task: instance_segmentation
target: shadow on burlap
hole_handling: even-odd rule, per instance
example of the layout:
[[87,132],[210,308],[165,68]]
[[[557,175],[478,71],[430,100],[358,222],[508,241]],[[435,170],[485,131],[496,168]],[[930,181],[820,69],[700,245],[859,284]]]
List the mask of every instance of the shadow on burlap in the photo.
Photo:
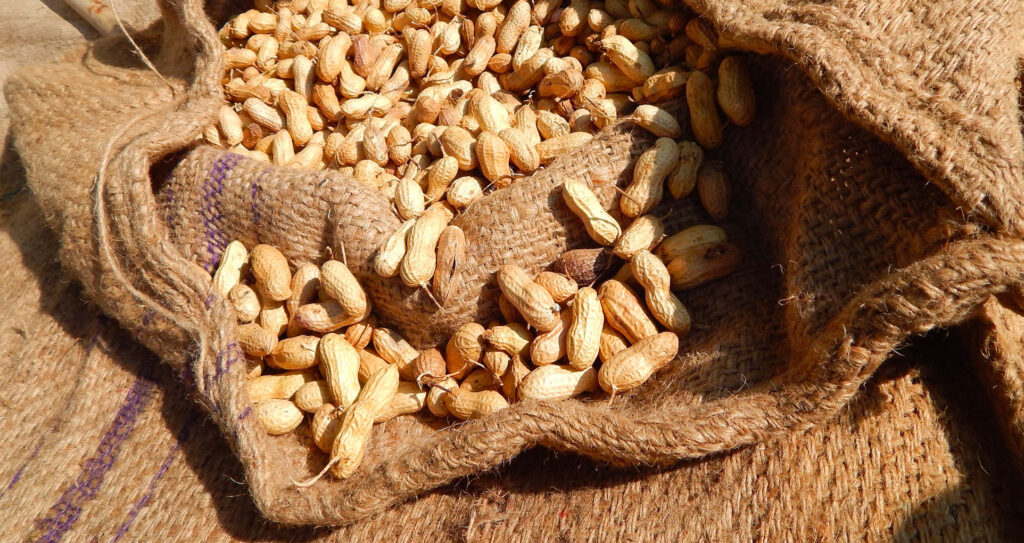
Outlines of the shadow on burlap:
[[[316,471],[326,459],[308,455],[309,436],[268,437],[250,415],[229,309],[210,290],[208,274],[220,246],[232,238],[275,243],[295,259],[319,260],[327,247],[345,247],[350,264],[366,282],[378,312],[421,346],[436,341],[455,325],[493,313],[491,272],[508,258],[539,270],[566,248],[585,243],[584,234],[553,194],[561,175],[583,176],[603,185],[606,203],[615,206],[609,184],[624,181],[644,137],[623,124],[539,174],[493,195],[457,220],[467,232],[472,253],[455,303],[442,313],[430,308],[419,293],[368,276],[365,263],[397,221],[378,196],[343,176],[277,169],[202,147],[185,155],[168,181],[150,178],[151,165],[192,147],[220,101],[218,44],[196,1],[165,10],[162,48],[152,39],[149,52],[170,85],[132,64],[121,42],[102,42],[62,64],[25,70],[6,85],[15,121],[15,142],[26,164],[31,187],[61,241],[61,259],[92,299],[168,363],[224,433],[243,465],[256,506],[270,519],[293,524],[343,524],[456,499],[452,488],[482,476],[538,445],[624,466],[687,464],[679,471],[710,469],[756,451],[804,450],[806,433],[842,411],[853,425],[873,416],[856,394],[878,366],[911,336],[965,321],[988,298],[1020,283],[1020,138],[1012,80],[1013,47],[991,47],[1011,38],[1012,6],[978,3],[960,19],[937,18],[938,6],[892,22],[881,7],[845,14],[840,7],[744,6],[712,2],[694,4],[756,52],[781,51],[790,59],[752,57],[763,112],[755,127],[731,132],[717,154],[735,182],[736,204],[725,228],[747,255],[736,275],[683,297],[699,324],[684,343],[682,356],[659,378],[621,401],[569,401],[554,405],[527,402],[489,418],[440,429],[411,416],[378,427],[361,470],[351,481],[328,481],[300,491],[288,481]],[[941,86],[928,101],[918,85],[943,83],[953,70],[935,48],[948,52],[952,20],[970,85]],[[672,222],[677,228],[705,220],[691,202],[673,208]],[[878,49],[871,20],[889,22],[889,50]],[[925,415],[916,407],[900,413],[884,410],[878,424]],[[70,116],[89,121],[74,135],[57,129]],[[1016,394],[1019,382],[1004,377],[1002,394]],[[818,450],[815,463],[845,462]],[[829,486],[819,481],[817,499],[828,500]],[[734,494],[739,481],[715,490]]]

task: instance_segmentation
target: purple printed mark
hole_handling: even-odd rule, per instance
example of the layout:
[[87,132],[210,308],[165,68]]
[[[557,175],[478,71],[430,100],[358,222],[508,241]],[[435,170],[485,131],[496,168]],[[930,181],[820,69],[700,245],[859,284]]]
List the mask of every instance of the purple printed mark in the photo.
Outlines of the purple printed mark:
[[0,493],[0,499],[2,499],[6,493],[18,483],[28,465],[35,459],[42,447],[46,439],[46,434],[40,438],[32,452],[28,458],[16,472],[9,483]]
[[214,380],[219,379],[223,374],[229,370],[232,365],[240,359],[238,346],[236,342],[231,342],[224,350],[219,352],[216,358]]
[[56,542],[62,540],[78,519],[84,505],[95,498],[108,472],[115,462],[122,446],[134,429],[138,415],[150,401],[154,382],[140,375],[132,385],[113,420],[101,439],[96,451],[86,462],[75,482],[67,489],[50,509],[48,516],[35,521],[37,529],[44,533],[35,541],[46,542]]
[[164,219],[169,230],[173,230],[174,226],[172,208],[173,210],[173,201],[174,193],[170,186],[169,186],[164,189],[162,198],[165,203],[163,207],[164,211]]
[[142,325],[147,326],[151,324],[153,319],[155,315],[155,311],[151,309],[147,309],[142,316]]
[[223,218],[220,201],[225,188],[225,181],[230,172],[238,163],[242,156],[230,153],[226,153],[219,156],[214,162],[209,175],[203,184],[203,194],[201,215],[203,219],[207,257],[204,267],[209,273],[213,272],[228,241],[220,227],[220,223]]
[[248,406],[238,415],[237,420],[241,421],[242,420],[251,414],[252,410],[252,406]]
[[184,442],[189,439],[191,429],[197,418],[193,415],[186,421],[176,437],[176,441],[169,451],[160,467],[151,479],[146,491],[132,507],[127,518],[109,543],[114,543],[120,540],[125,534],[136,519],[143,508],[147,506],[153,495],[157,484],[168,470],[177,456]]

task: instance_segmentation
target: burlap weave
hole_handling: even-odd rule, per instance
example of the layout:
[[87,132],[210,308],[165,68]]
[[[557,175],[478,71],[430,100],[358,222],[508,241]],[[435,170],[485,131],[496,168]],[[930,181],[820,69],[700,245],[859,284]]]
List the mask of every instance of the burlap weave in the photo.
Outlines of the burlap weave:
[[[61,239],[61,258],[97,303],[176,369],[228,438],[245,467],[249,489],[264,515],[284,523],[350,523],[461,477],[493,468],[537,444],[620,464],[667,464],[776,440],[826,421],[847,404],[882,361],[911,335],[965,321],[987,298],[1022,282],[1018,193],[1021,189],[1021,139],[1016,117],[1014,24],[1017,5],[995,2],[939,3],[910,10],[909,5],[694,2],[692,6],[757,51],[781,53],[789,59],[752,57],[762,106],[756,126],[732,131],[718,153],[736,184],[736,203],[726,228],[748,256],[737,275],[683,297],[700,324],[684,343],[684,355],[656,380],[621,402],[573,401],[552,405],[524,403],[491,418],[442,429],[437,422],[405,417],[377,428],[363,469],[349,482],[329,481],[301,491],[288,482],[317,470],[325,458],[309,454],[307,437],[269,438],[249,415],[229,312],[197,265],[211,267],[210,248],[234,237],[280,243],[291,254],[315,260],[329,243],[360,270],[378,238],[398,221],[346,179],[271,169],[222,152],[199,148],[180,161],[158,200],[153,188],[177,151],[191,147],[219,104],[217,39],[198,2],[186,1],[165,13],[161,48],[152,40],[150,53],[168,83],[131,63],[121,42],[103,42],[64,63],[26,70],[7,84],[18,148],[39,201]],[[383,281],[370,286],[375,304],[406,334],[424,343],[460,319],[491,310],[486,275],[507,258],[536,269],[582,238],[551,191],[559,175],[591,176],[600,181],[621,178],[639,136],[624,126],[592,147],[460,216],[473,252],[456,305],[444,314],[429,309],[419,295]],[[696,206],[684,202],[672,211],[675,225],[691,224],[701,216]],[[72,116],[84,129],[72,134],[64,128]],[[403,321],[396,308],[423,308]]]

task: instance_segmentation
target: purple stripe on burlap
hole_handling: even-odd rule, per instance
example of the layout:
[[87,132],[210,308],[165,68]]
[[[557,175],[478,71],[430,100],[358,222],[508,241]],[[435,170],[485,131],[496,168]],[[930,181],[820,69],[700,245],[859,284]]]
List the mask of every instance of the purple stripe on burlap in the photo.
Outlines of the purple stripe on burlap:
[[252,411],[252,407],[248,406],[238,415],[237,420],[241,421],[242,420],[246,417],[250,415]]
[[232,169],[236,166],[241,158],[241,155],[230,153],[224,153],[217,158],[211,168],[210,174],[204,182],[202,189],[203,195],[201,213],[205,237],[207,256],[204,267],[210,274],[214,271],[221,255],[228,242],[220,227],[223,216],[220,206],[220,201],[225,188],[225,182]]
[[139,376],[129,390],[111,424],[103,435],[95,452],[85,463],[75,482],[67,489],[50,509],[48,515],[35,521],[36,528],[44,534],[35,541],[42,542],[57,542],[62,540],[78,519],[84,505],[94,499],[104,480],[107,473],[116,461],[122,445],[128,438],[134,429],[138,416],[152,398],[151,392],[154,387],[154,382],[145,377]]
[[218,379],[229,370],[232,365],[240,359],[240,356],[238,346],[236,342],[231,342],[224,351],[219,352],[216,359],[215,372],[214,379]]
[[184,442],[188,440],[193,426],[198,419],[193,413],[185,422],[176,437],[176,441],[169,451],[160,467],[151,479],[146,491],[132,507],[127,519],[109,543],[115,543],[123,537],[143,509],[147,506],[155,491],[156,485],[168,470],[177,456]]

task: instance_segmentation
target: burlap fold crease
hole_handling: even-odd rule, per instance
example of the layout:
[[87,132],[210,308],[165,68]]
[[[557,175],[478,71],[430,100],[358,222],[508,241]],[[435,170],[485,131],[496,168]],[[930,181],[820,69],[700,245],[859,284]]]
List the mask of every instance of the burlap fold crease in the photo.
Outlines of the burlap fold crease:
[[[407,416],[377,427],[364,463],[354,478],[298,489],[290,483],[320,469],[325,457],[309,454],[309,436],[268,437],[251,414],[230,309],[211,289],[209,277],[222,247],[232,239],[276,244],[296,261],[321,261],[328,250],[345,253],[383,319],[421,346],[439,343],[457,324],[495,314],[493,271],[509,259],[536,271],[545,268],[565,249],[588,245],[586,234],[561,202],[556,187],[566,175],[593,180],[607,205],[615,206],[613,184],[627,181],[633,159],[651,139],[624,122],[528,179],[489,196],[456,219],[469,238],[469,258],[451,303],[440,311],[419,292],[373,276],[366,266],[375,248],[399,224],[383,197],[345,176],[276,168],[196,143],[220,104],[221,47],[209,18],[223,16],[224,3],[184,0],[164,6],[163,23],[137,37],[161,75],[140,66],[125,41],[107,40],[68,55],[59,63],[25,69],[7,83],[15,141],[34,193],[60,240],[61,261],[96,303],[178,371],[223,432],[245,467],[250,493],[268,519],[291,524],[349,524],[459,478],[497,467],[531,446],[546,446],[621,465],[664,464],[725,452],[818,425],[847,404],[877,367],[910,336],[964,322],[989,298],[1024,283],[1024,243],[1021,232],[1022,148],[1014,84],[1016,5],[1009,2],[872,3],[694,0],[689,3],[750,52],[761,114],[752,128],[732,129],[713,157],[722,161],[735,185],[734,206],[724,228],[747,255],[737,274],[681,296],[698,323],[673,365],[634,394],[615,399],[520,404],[486,419],[445,427],[437,421]],[[665,202],[673,229],[708,220],[694,201]],[[1005,378],[996,393],[1020,396],[1020,381]]]

